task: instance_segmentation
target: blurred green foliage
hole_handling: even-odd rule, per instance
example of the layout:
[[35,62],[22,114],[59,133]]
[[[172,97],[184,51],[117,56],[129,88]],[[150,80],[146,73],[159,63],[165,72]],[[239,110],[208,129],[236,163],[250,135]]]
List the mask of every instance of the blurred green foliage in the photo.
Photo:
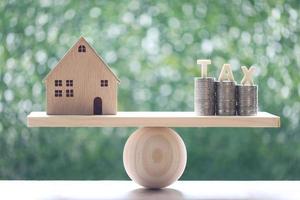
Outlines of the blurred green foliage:
[[30,111],[45,110],[45,92],[43,78],[81,35],[85,36],[119,76],[121,83],[119,90],[119,110],[148,110],[189,111],[193,110],[193,77],[199,76],[200,71],[196,64],[196,58],[210,58],[213,63],[208,70],[210,74],[217,77],[223,63],[232,63],[235,77],[240,82],[242,75],[240,65],[257,66],[255,81],[259,86],[259,98],[260,110],[268,111],[281,116],[282,127],[278,129],[225,129],[211,128],[207,129],[191,128],[177,129],[185,141],[188,152],[188,164],[182,179],[300,179],[300,140],[299,135],[300,97],[300,40],[300,9],[298,0],[282,1],[228,1],[224,0],[216,1],[139,1],[133,0],[117,1],[25,0],[0,1],[0,73],[0,120],[0,179],[128,179],[122,164],[122,152],[125,141],[135,129],[109,128],[26,128],[26,116]]

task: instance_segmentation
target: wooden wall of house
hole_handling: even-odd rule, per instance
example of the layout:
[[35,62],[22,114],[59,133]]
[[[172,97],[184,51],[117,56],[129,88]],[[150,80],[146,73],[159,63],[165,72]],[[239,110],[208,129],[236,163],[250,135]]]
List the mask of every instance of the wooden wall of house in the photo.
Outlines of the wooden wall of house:
[[[93,106],[95,97],[100,97],[102,100],[102,110],[103,114],[116,114],[117,110],[117,93],[118,81],[112,73],[84,40],[79,40],[66,54],[45,80],[47,97],[47,114],[85,114],[89,115],[94,113]],[[73,89],[73,97],[66,97],[66,90],[70,90]],[[79,45],[84,45],[86,48],[86,52],[78,52]],[[108,80],[108,87],[101,87],[101,80]],[[55,90],[62,90],[62,97],[55,97]],[[73,80],[73,86],[71,87],[66,85],[66,80]],[[62,86],[55,86],[55,80],[62,80]]]

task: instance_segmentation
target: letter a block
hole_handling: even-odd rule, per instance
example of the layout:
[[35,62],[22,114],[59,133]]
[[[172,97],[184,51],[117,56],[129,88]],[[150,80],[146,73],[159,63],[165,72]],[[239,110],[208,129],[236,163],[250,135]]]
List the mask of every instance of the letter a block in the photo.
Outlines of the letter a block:
[[218,81],[235,81],[234,78],[231,68],[230,64],[224,64],[221,71],[219,76]]

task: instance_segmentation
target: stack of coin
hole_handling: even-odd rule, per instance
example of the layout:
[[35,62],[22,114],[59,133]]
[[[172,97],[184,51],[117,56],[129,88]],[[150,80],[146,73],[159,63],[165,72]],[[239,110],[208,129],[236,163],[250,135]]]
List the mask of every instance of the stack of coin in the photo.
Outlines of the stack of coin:
[[216,114],[219,115],[236,115],[236,90],[236,85],[235,81],[217,81],[216,84]]
[[248,85],[250,86],[244,85],[237,85],[237,95],[236,93],[237,99],[237,114],[246,116],[249,115],[255,115],[257,114],[258,106],[258,98],[257,92],[258,90],[256,85]]
[[196,77],[194,80],[194,105],[195,113],[198,115],[204,116],[209,115],[215,115],[215,79],[211,77],[199,78],[201,77]]

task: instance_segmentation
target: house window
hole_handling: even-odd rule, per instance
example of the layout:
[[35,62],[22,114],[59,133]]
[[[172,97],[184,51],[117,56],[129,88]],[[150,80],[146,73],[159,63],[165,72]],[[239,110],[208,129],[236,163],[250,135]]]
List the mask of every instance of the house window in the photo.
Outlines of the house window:
[[55,80],[55,86],[62,86],[62,80]]
[[66,80],[66,86],[71,87],[73,87],[73,80]]
[[55,97],[62,97],[62,90],[55,90]]
[[73,89],[69,89],[71,90],[66,90],[66,97],[73,97],[74,95]]
[[80,45],[78,48],[78,52],[86,52],[86,47],[84,45]]
[[108,87],[108,80],[101,80],[101,87]]

